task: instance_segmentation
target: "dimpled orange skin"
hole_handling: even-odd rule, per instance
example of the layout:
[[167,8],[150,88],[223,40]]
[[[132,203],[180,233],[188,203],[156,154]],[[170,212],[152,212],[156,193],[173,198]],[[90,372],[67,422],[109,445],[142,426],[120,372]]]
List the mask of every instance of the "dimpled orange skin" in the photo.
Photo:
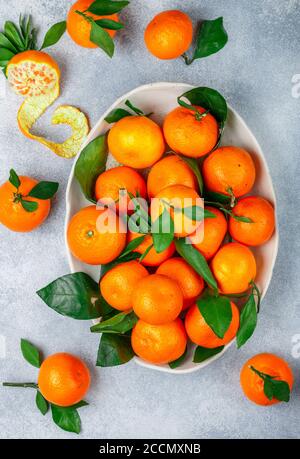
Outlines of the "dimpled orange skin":
[[96,228],[97,220],[103,212],[107,212],[107,216],[113,217],[113,212],[110,210],[97,210],[96,206],[92,205],[82,209],[73,216],[69,223],[67,233],[67,239],[69,248],[74,257],[78,258],[79,260],[88,264],[95,265],[106,264],[118,257],[124,248],[126,241],[126,233],[124,233],[117,227],[115,232],[99,233]]
[[118,201],[120,197],[120,190],[126,190],[126,192],[135,196],[138,194],[141,198],[146,198],[146,183],[142,176],[135,170],[126,166],[118,166],[104,172],[98,176],[95,186],[95,196],[97,201],[108,198],[112,200],[116,203],[116,209],[119,209]]
[[151,325],[139,319],[133,330],[131,336],[131,341],[132,347],[136,355],[148,362],[156,364],[165,364],[173,361],[179,358],[185,351],[187,343],[187,339],[185,330],[181,320],[177,318],[176,320],[162,325]]
[[183,294],[183,310],[187,309],[187,308],[193,304],[204,288],[204,282],[201,276],[199,276],[196,272],[186,261],[179,257],[175,257],[167,260],[159,266],[156,272],[158,274],[164,275],[176,281],[181,289]]
[[250,286],[250,282],[255,280],[256,274],[256,263],[254,255],[249,248],[241,244],[233,242],[225,245],[216,253],[211,262],[211,268],[219,287],[220,292],[226,294],[235,294],[242,293],[248,290]]
[[276,377],[276,380],[279,380],[287,382],[291,391],[292,389],[294,380],[292,371],[286,361],[276,355],[269,353],[262,353],[254,356],[245,363],[240,374],[240,383],[246,397],[254,403],[263,406],[267,406],[279,403],[279,401],[273,398],[269,400],[264,393],[264,381],[249,367],[251,366],[263,373]]
[[178,317],[182,309],[183,303],[183,295],[180,287],[177,282],[163,275],[157,274],[153,274],[141,279],[136,285],[132,297],[132,307],[135,313],[139,318],[152,325],[161,325],[172,321]]
[[198,188],[196,177],[189,166],[181,159],[175,155],[171,155],[162,159],[152,166],[147,179],[147,189],[149,198],[153,198],[157,194],[163,189],[171,185],[184,185],[197,190]]
[[[175,244],[172,242],[169,247],[160,253],[157,253],[153,246],[147,254],[143,259],[141,263],[145,266],[153,267],[158,266],[167,259],[171,258],[175,251]],[[153,240],[152,235],[148,234],[137,248],[133,250],[143,255],[150,245],[153,245]],[[142,234],[136,233],[128,232],[128,242],[130,242],[134,239],[142,236]]]
[[222,339],[217,336],[210,327],[205,321],[197,305],[193,305],[188,311],[185,318],[185,327],[187,334],[192,342],[200,346],[207,348],[214,348],[228,344],[231,340],[235,337],[239,327],[239,311],[236,305],[231,301],[232,315],[232,320],[227,331]]
[[108,144],[109,150],[116,160],[120,163],[133,168],[138,169],[149,167],[159,160],[163,154],[165,149],[165,144],[162,131],[160,126],[146,116],[128,116],[116,122],[110,130],[108,136]]
[[203,162],[202,173],[206,188],[210,191],[217,192],[229,195],[228,189],[231,188],[235,197],[239,197],[250,192],[254,184],[256,175],[255,166],[250,154],[245,150],[241,148],[233,146],[227,146],[225,147],[220,147],[210,154]]
[[263,244],[269,240],[274,232],[275,224],[275,215],[273,206],[264,198],[256,196],[251,196],[240,199],[236,205],[232,210],[233,213],[238,216],[244,216],[249,218],[253,221],[250,223],[240,222],[231,217],[229,219],[229,231],[233,239],[243,244],[250,246],[257,246]]
[[100,291],[105,300],[114,308],[121,311],[125,311],[131,309],[132,305],[131,301],[133,292],[139,280],[149,275],[145,267],[133,259],[133,261],[121,263],[114,267],[106,273],[100,281]]
[[19,176],[21,183],[19,189],[19,193],[21,193],[24,198],[24,200],[38,203],[38,208],[33,212],[27,212],[22,206],[20,202],[14,202],[14,194],[18,190],[8,181],[0,186],[0,222],[9,229],[16,232],[28,232],[33,230],[39,226],[45,221],[49,214],[51,206],[51,202],[50,199],[46,200],[42,200],[26,196],[38,182],[30,177],[24,176]]
[[[177,107],[168,114],[165,119],[163,125],[163,129],[166,141],[172,150],[183,155],[194,158],[198,158],[210,152],[216,145],[219,133],[219,129],[218,124],[214,117],[209,113],[199,121],[196,120],[194,111],[183,107]],[[198,111],[202,113],[206,111],[204,108],[198,106]]]
[[[76,10],[83,12],[87,10],[94,0],[79,0],[73,4],[70,9],[67,16],[67,30],[69,35],[75,43],[83,47],[88,48],[96,48],[99,47],[90,40],[91,24],[83,17],[76,13]],[[105,16],[101,16],[88,12],[86,12],[87,15],[95,20],[102,19],[110,19],[118,22],[118,15],[114,14]],[[113,30],[105,29],[111,37],[114,37],[117,31]]]
[[[151,206],[151,212],[155,221],[161,213],[164,205],[166,210],[169,211],[174,223],[174,235],[177,237],[184,237],[195,232],[197,228],[201,225],[201,221],[192,220],[187,216],[184,215],[184,208],[194,206],[203,207],[203,202],[198,194],[194,189],[181,185],[172,185],[161,190],[155,197],[157,201],[152,201]],[[163,202],[167,202],[175,207],[183,210],[181,211],[175,211],[171,208],[167,207]]]
[[144,36],[145,43],[150,53],[160,59],[174,59],[180,56],[187,51],[191,44],[193,36],[193,27],[192,22],[186,14],[178,10],[169,10],[157,14],[151,21],[146,28]]
[[50,356],[45,359],[42,364],[39,371],[38,382],[39,389],[44,398],[49,402],[59,406],[70,406],[79,402],[85,397],[90,385],[90,374],[89,370],[83,361],[76,356],[66,353],[58,353]]
[[[198,242],[198,238],[196,233],[190,236],[190,240],[195,248],[208,260],[212,258],[218,250],[222,243],[227,232],[227,221],[223,213],[219,210],[213,207],[207,206],[204,208],[216,216],[215,218],[205,218],[202,224],[203,238],[201,242]],[[199,230],[200,236],[202,236]]]

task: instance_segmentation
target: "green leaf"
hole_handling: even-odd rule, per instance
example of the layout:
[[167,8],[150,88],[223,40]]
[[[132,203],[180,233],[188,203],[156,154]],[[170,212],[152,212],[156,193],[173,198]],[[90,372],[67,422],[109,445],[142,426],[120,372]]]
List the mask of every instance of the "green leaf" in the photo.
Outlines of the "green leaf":
[[157,253],[160,253],[167,249],[173,241],[174,237],[174,222],[169,212],[164,208],[163,212],[160,215],[157,220],[153,223],[152,228],[152,235],[154,247]]
[[0,61],[3,62],[9,62],[11,58],[16,54],[10,50],[5,48],[1,48],[0,51]]
[[14,170],[15,169],[11,169],[10,172],[9,181],[17,190],[21,184],[21,182],[17,174]]
[[77,410],[71,407],[63,407],[52,404],[51,405],[52,418],[56,425],[57,425],[63,430],[79,434],[81,430],[81,420]]
[[231,217],[235,220],[239,222],[249,223],[253,223],[253,220],[252,219],[248,217],[235,215],[233,212],[230,212]]
[[257,311],[256,306],[255,299],[253,294],[251,294],[248,299],[243,308],[240,317],[240,324],[239,329],[236,336],[237,344],[238,349],[245,344],[252,335],[256,327],[257,323]]
[[144,112],[140,109],[133,105],[130,101],[131,100],[126,100],[125,103],[125,105],[129,107],[135,114],[140,115],[144,115]]
[[199,221],[203,220],[204,216],[204,210],[202,207],[194,205],[195,206],[186,207],[182,209],[182,211],[184,214],[184,216],[190,219],[195,221]]
[[44,49],[53,45],[57,43],[65,32],[66,30],[66,21],[61,21],[51,26],[49,30],[47,32],[44,38],[43,43],[40,49]]
[[279,380],[274,376],[269,375],[258,370],[252,366],[249,368],[260,377],[264,382],[264,392],[266,396],[269,400],[275,399],[281,401],[289,402],[290,398],[290,387],[286,381]]
[[190,244],[186,243],[185,238],[178,238],[180,239],[175,239],[175,243],[176,249],[180,256],[182,256],[194,269],[208,284],[212,288],[217,291],[218,288],[216,280],[215,280],[206,260],[202,254]]
[[79,183],[82,191],[86,198],[95,204],[94,193],[95,183],[99,175],[105,170],[108,151],[107,146],[106,135],[100,135],[90,142],[81,152],[77,160],[75,167],[75,176]]
[[207,20],[203,22],[201,26],[197,35],[196,41],[196,45],[194,53],[192,60],[203,58],[218,52],[225,46],[228,40],[228,36],[226,31],[223,25],[223,16],[213,20]]
[[25,360],[32,365],[37,368],[40,368],[41,362],[40,353],[38,349],[28,341],[22,338],[20,343],[21,349],[22,354]]
[[51,199],[54,196],[58,189],[59,185],[59,183],[55,182],[42,181],[35,185],[32,189],[28,194],[28,196],[36,198],[43,200]]
[[188,99],[191,104],[195,106],[200,106],[207,110],[215,117],[219,124],[226,122],[228,110],[226,101],[222,95],[217,91],[211,88],[205,87],[199,87],[188,91],[180,96],[178,99],[178,103],[180,104],[182,98]]
[[37,390],[36,395],[36,400],[35,398],[37,408],[38,408],[40,412],[44,415],[48,412],[49,406],[48,402],[47,401],[40,392],[41,391]]
[[14,23],[10,21],[6,21],[4,27],[4,31],[5,35],[8,39],[18,50],[19,51],[23,51],[27,48],[25,48],[25,44],[22,38],[18,29]]
[[129,4],[129,1],[121,1],[101,0],[96,0],[89,6],[88,11],[94,14],[99,15],[110,15],[116,13],[120,11]]
[[217,336],[222,339],[229,327],[232,320],[232,310],[230,300],[228,297],[223,296],[217,296],[211,295],[207,292],[205,292],[200,299],[197,300],[197,306],[205,321]]
[[113,56],[114,52],[114,42],[113,40],[107,31],[98,25],[97,25],[95,21],[92,21],[91,24],[90,40],[104,51],[110,58]]
[[109,263],[106,264],[101,266],[101,273],[100,278],[101,278],[110,270],[115,266],[121,263],[127,262],[128,261],[137,260],[140,256],[141,255],[137,252],[133,252],[133,250],[139,246],[143,241],[145,237],[145,235],[133,239],[131,242],[130,241],[118,258]]
[[129,254],[134,250],[144,241],[145,237],[145,235],[143,235],[136,238],[129,242],[125,248],[122,252],[119,257],[119,259],[123,258]]
[[213,192],[205,190],[205,195],[204,197],[206,202],[213,205],[213,203],[226,205],[230,205],[231,200],[231,196],[226,195],[221,193]]
[[142,262],[144,259],[148,254],[153,247],[153,244],[149,245],[151,246],[148,246],[144,253],[139,257],[139,262]]
[[182,101],[182,97],[188,99],[192,106],[200,106],[209,111],[210,114],[214,116],[217,121],[219,125],[219,136],[216,144],[214,150],[219,145],[227,117],[228,111],[226,100],[224,98],[219,92],[211,88],[205,87],[198,87],[190,90],[178,97],[178,101],[179,105],[184,105],[186,104]]
[[109,313],[112,309],[105,301],[101,295],[98,284],[89,276],[86,273],[78,272],[60,277],[45,287],[36,292],[37,294],[47,305],[58,313],[65,316],[80,320],[88,320],[98,318]]
[[107,320],[101,322],[95,325],[90,328],[91,332],[96,333],[112,333],[123,334],[131,330],[135,325],[138,319],[133,311],[128,313],[122,312],[117,314],[111,318]]
[[124,24],[120,23],[120,22],[109,19],[98,19],[100,20],[95,20],[95,23],[101,27],[105,29],[114,30],[119,30],[123,28],[124,28]]
[[101,339],[98,351],[96,366],[104,367],[108,367],[120,365],[126,363],[133,358],[134,354],[131,345],[131,340],[129,336],[124,335],[110,334],[106,333],[101,336]]
[[21,200],[21,204],[25,211],[26,210],[28,212],[33,212],[37,210],[38,208],[38,203],[34,201],[29,201],[22,199]]
[[169,366],[171,369],[175,369],[179,367],[184,361],[186,357],[187,353],[187,348],[186,348],[183,354],[177,359],[171,362],[169,362]]
[[5,35],[4,33],[0,32],[0,48],[5,48],[13,52],[14,54],[18,53],[18,50]]
[[206,348],[199,346],[196,347],[193,359],[194,364],[195,363],[200,363],[214,356],[221,352],[224,348],[224,346],[222,346],[215,348]]
[[196,159],[194,158],[182,157],[184,156],[178,155],[192,170],[194,173],[197,179],[199,187],[200,194],[202,197],[203,191],[203,180],[201,172]]
[[118,108],[113,110],[105,117],[105,121],[108,123],[114,123],[125,117],[132,116],[130,112],[126,110],[121,108]]

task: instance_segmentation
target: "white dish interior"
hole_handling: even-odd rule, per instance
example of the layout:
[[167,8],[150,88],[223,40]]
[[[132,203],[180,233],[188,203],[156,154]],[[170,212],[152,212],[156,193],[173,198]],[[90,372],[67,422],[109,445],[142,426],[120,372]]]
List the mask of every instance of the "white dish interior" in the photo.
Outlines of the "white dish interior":
[[[111,110],[124,106],[124,102],[128,99],[136,106],[140,108],[146,113],[153,112],[152,119],[161,124],[162,120],[168,112],[177,106],[177,97],[194,87],[188,84],[163,82],[150,84],[138,87],[116,100],[101,117],[89,134],[83,147],[96,137],[106,132],[111,126],[103,120]],[[255,137],[244,121],[233,108],[229,107],[229,112],[225,130],[223,134],[221,145],[234,145],[242,147],[250,152],[255,162],[257,175],[255,185],[251,193],[265,197],[276,207],[276,200],[272,182],[267,164],[263,153]],[[271,239],[264,245],[253,250],[256,258],[258,274],[256,282],[264,296],[270,283],[278,249],[278,230],[276,229]],[[74,174],[76,157],[69,178],[66,193],[66,207],[65,230],[71,217],[81,208],[90,204],[83,195]],[[186,373],[199,370],[223,355],[233,341],[226,346],[222,352],[200,364],[192,363],[193,346],[190,347],[185,363],[173,370],[167,365],[153,365],[135,357],[137,363],[148,368],[171,373]],[[87,273],[97,281],[99,280],[99,267],[91,266],[83,263],[73,257],[66,244],[68,260],[71,272],[83,271]],[[109,155],[108,168],[115,164],[113,160]]]

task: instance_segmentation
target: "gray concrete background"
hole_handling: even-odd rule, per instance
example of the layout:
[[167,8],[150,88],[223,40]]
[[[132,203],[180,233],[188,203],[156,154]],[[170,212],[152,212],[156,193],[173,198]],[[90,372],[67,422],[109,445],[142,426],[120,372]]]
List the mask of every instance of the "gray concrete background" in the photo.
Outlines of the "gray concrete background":
[[[34,292],[57,277],[68,272],[63,235],[63,224],[65,209],[65,189],[72,161],[60,159],[41,145],[22,136],[17,126],[16,115],[21,100],[10,92],[0,95],[0,182],[6,181],[10,167],[14,167],[19,174],[27,174],[38,178],[58,180],[61,186],[50,217],[40,229],[30,234],[16,234],[0,227],[0,335],[6,346],[6,354],[1,347],[0,380],[35,380],[37,371],[23,361],[19,348],[20,337],[28,338],[47,354],[62,351],[72,352],[84,358],[92,370],[93,384],[87,398],[91,405],[80,410],[83,427],[81,438],[299,438],[300,428],[299,376],[300,360],[296,347],[292,351],[292,340],[300,336],[300,314],[299,271],[300,267],[299,216],[299,146],[300,98],[292,97],[292,76],[299,73],[300,0],[188,0],[133,0],[122,16],[127,25],[116,40],[116,53],[111,62],[100,50],[86,50],[75,45],[67,35],[51,51],[62,69],[62,94],[57,104],[69,103],[78,106],[89,115],[92,127],[104,110],[119,96],[138,85],[156,81],[174,81],[211,86],[221,91],[233,107],[243,116],[261,144],[269,165],[278,199],[278,212],[281,239],[279,253],[271,285],[264,301],[255,337],[239,352],[233,346],[222,358],[203,370],[189,375],[176,376],[147,370],[133,363],[110,369],[96,369],[93,365],[96,357],[98,337],[89,333],[89,324],[57,316],[38,299]],[[214,18],[223,14],[230,41],[222,52],[187,67],[179,60],[167,62],[157,60],[146,51],[143,41],[143,30],[150,19],[162,9],[181,8],[195,18]],[[293,368],[296,380],[291,402],[267,408],[256,407],[244,398],[239,385],[239,372],[246,359],[259,352],[274,352],[287,359]],[[34,406],[34,394],[29,390],[0,388],[0,438],[75,438],[55,427],[49,414],[44,419]],[[50,0],[0,0],[1,27],[6,19],[17,21],[19,12],[30,12],[43,33],[53,23],[63,19],[72,1]],[[66,134],[63,128],[48,128],[52,107],[39,124],[39,131],[56,139]]]

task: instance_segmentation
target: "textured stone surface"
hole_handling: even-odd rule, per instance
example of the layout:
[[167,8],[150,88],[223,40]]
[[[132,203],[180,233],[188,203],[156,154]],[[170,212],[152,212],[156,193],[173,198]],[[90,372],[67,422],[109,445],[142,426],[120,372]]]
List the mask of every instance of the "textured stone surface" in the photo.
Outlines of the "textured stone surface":
[[[1,94],[0,113],[0,181],[5,181],[12,166],[20,173],[59,181],[61,186],[50,217],[40,229],[30,234],[14,234],[0,227],[0,335],[6,346],[6,356],[1,346],[0,380],[31,380],[36,378],[36,370],[23,362],[19,348],[20,336],[30,339],[47,354],[63,350],[75,353],[86,359],[92,371],[93,385],[87,398],[91,406],[81,409],[84,438],[134,438],[138,437],[183,438],[250,438],[292,438],[299,437],[299,379],[300,359],[292,356],[292,339],[300,330],[299,262],[300,258],[299,225],[299,145],[300,99],[291,97],[292,75],[299,73],[300,0],[257,0],[249,1],[219,0],[183,2],[179,0],[133,0],[122,16],[127,28],[116,38],[116,54],[111,62],[101,51],[79,48],[66,36],[51,52],[60,64],[62,72],[62,94],[58,104],[67,103],[79,106],[89,114],[91,126],[118,96],[139,85],[154,81],[177,81],[214,87],[224,93],[231,105],[245,118],[260,142],[268,161],[278,199],[278,214],[281,239],[279,253],[272,282],[264,302],[255,338],[239,352],[233,347],[222,358],[202,371],[188,375],[176,376],[147,370],[132,363],[115,369],[97,369],[93,366],[96,355],[98,337],[89,333],[89,324],[60,317],[46,307],[35,294],[36,290],[55,278],[68,272],[64,243],[63,229],[65,208],[64,193],[72,161],[62,160],[41,145],[23,137],[17,127],[16,114],[21,101],[9,91]],[[165,62],[155,60],[146,50],[143,43],[143,29],[153,15],[163,9],[180,8],[184,2],[186,12],[194,18],[213,18],[223,14],[230,39],[229,43],[221,53],[186,67],[180,60]],[[278,353],[289,361],[295,373],[296,381],[291,403],[264,409],[251,404],[243,397],[239,384],[239,371],[245,360],[254,354],[263,351]],[[2,389],[0,393],[0,437],[5,438],[63,438],[74,437],[55,428],[48,414],[44,419],[34,406],[34,394],[29,390]],[[1,26],[6,18],[17,21],[19,12],[30,12],[43,33],[52,23],[63,19],[72,1],[0,0]],[[63,128],[48,128],[52,107],[39,124],[39,131],[58,139],[65,133]]]

